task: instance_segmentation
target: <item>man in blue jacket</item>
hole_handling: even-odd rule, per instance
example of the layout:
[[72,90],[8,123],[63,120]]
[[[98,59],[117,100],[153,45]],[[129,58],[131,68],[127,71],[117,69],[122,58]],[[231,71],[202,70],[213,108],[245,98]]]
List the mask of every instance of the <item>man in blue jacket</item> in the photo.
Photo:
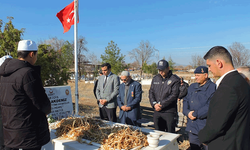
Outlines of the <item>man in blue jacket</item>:
[[204,66],[198,66],[194,72],[195,74],[196,83],[191,84],[189,88],[188,89],[188,93],[183,102],[183,112],[188,118],[188,122],[186,128],[186,130],[189,134],[189,139],[191,150],[201,150],[204,146],[204,149],[207,149],[207,146],[202,145],[198,137],[198,132],[205,126],[206,122],[209,105],[210,100],[214,93],[216,89],[216,85],[208,78],[208,68]]
[[140,104],[142,96],[142,91],[141,84],[138,82],[131,79],[130,73],[127,71],[123,71],[121,74],[121,81],[124,83],[119,86],[119,94],[117,98],[117,102],[120,109],[120,111],[119,118],[121,123],[126,124],[137,126],[141,126],[139,125],[141,124],[137,123],[138,118],[139,120],[141,115],[140,108]]

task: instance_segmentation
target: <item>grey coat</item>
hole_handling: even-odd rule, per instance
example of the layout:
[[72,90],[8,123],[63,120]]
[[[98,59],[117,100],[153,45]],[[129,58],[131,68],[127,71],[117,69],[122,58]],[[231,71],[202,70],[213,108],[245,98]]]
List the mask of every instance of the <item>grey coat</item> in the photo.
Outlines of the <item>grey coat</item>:
[[119,86],[120,84],[119,77],[111,72],[111,75],[109,76],[107,81],[105,87],[103,87],[104,81],[105,76],[103,75],[99,77],[96,90],[96,94],[98,103],[100,108],[102,108],[104,105],[101,105],[99,102],[100,99],[106,99],[108,101],[105,105],[108,108],[116,108],[117,106],[117,96],[119,92]]

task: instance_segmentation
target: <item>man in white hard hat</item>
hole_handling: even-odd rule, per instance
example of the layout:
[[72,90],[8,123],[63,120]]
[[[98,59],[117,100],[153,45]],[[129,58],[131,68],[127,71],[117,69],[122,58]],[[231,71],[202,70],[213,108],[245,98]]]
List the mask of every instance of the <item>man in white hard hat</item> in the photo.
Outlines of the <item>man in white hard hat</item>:
[[51,104],[44,90],[40,76],[40,67],[34,65],[37,59],[37,52],[38,48],[35,42],[30,40],[23,40],[18,43],[18,59],[6,59],[0,67],[1,84],[0,91],[0,100],[2,111],[1,110],[2,116],[3,128],[4,144],[6,149],[17,150],[21,149],[24,150],[40,150],[42,146],[50,141],[50,135],[46,115],[51,112]]

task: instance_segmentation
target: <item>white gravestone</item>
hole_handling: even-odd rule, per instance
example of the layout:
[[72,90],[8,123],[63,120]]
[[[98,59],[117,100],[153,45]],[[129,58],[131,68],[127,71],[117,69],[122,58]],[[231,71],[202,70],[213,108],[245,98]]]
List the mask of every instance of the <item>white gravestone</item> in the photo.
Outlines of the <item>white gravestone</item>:
[[71,90],[70,86],[53,86],[49,87],[45,87],[45,90],[47,95],[50,100],[51,104],[51,113],[48,115],[53,115],[51,116],[55,119],[58,119],[65,118],[72,115],[73,109],[72,101]]

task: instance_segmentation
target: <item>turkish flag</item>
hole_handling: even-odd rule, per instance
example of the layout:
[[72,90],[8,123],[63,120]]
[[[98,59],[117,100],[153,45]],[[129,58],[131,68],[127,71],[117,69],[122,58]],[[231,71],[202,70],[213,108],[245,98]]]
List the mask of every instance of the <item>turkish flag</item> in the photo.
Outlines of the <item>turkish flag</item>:
[[[61,22],[63,26],[64,30],[64,33],[69,31],[69,30],[71,27],[71,25],[74,25],[74,1],[71,3],[59,12],[56,14],[58,15],[56,15]],[[79,22],[79,17],[77,22],[78,24]]]

